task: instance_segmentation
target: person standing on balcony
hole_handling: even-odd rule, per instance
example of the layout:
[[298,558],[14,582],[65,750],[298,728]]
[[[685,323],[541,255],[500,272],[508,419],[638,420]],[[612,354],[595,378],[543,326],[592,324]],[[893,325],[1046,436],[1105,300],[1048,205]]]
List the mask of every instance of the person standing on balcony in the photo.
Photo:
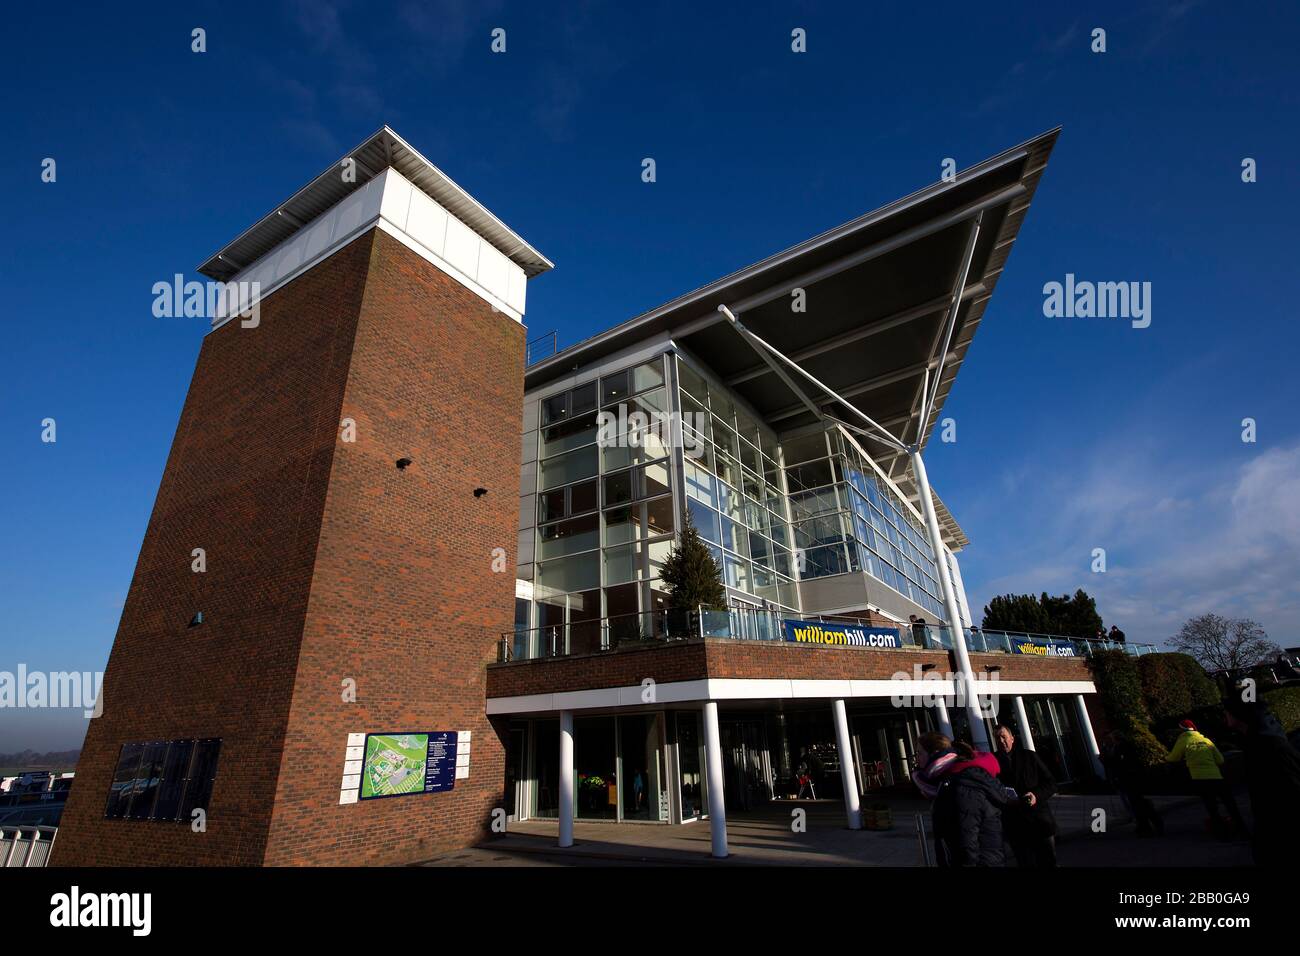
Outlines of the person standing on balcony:
[[928,646],[926,638],[926,629],[927,625],[925,620],[914,614],[909,616],[912,631],[914,640],[917,646],[924,648]]
[[1058,791],[1052,773],[1036,752],[1019,746],[1014,732],[1007,724],[999,724],[995,732],[999,750],[997,758],[1001,783],[1017,792],[1018,799],[1008,804],[1003,814],[1004,831],[1019,866],[1023,868],[1048,868],[1057,866],[1055,844],[1056,822],[1048,801]]
[[1202,799],[1214,831],[1226,837],[1231,829],[1218,813],[1218,804],[1222,804],[1227,811],[1233,825],[1242,836],[1248,835],[1248,830],[1231,790],[1220,769],[1225,764],[1222,754],[1210,739],[1199,732],[1192,720],[1186,719],[1179,724],[1183,731],[1166,757],[1168,763],[1185,763],[1192,783],[1193,791]]
[[1116,643],[1121,644],[1125,643],[1126,637],[1125,633],[1116,625],[1112,625],[1109,632],[1108,637],[1109,640]]

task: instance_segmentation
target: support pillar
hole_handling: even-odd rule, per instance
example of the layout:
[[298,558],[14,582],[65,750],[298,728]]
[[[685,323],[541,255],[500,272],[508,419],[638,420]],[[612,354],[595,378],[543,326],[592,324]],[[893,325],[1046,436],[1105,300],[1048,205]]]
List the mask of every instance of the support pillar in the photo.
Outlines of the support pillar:
[[573,711],[562,711],[560,715],[559,766],[559,806],[558,811],[559,833],[558,846],[563,847],[573,846],[574,790],[575,779],[574,766]]
[[941,696],[936,696],[935,701],[935,713],[939,726],[939,732],[943,734],[951,739],[953,735],[953,727],[949,716],[945,699]]
[[858,775],[852,750],[845,703],[844,699],[836,699],[832,702],[833,718],[837,741],[840,764],[842,785],[848,829],[857,830],[862,827],[859,799]]
[[925,467],[918,447],[914,446],[909,453],[921,506],[935,558],[954,655],[956,659],[958,689],[968,716],[972,744],[979,750],[989,750],[990,746],[985,729],[962,624],[962,619],[951,578]]
[[1023,700],[1020,695],[1013,695],[1013,700],[1020,740],[1019,744],[1034,752],[1036,748]]
[[711,855],[716,858],[724,858],[728,856],[725,809],[723,768],[717,702],[708,700],[703,708],[705,744],[707,799],[711,836]]
[[1095,774],[1101,779],[1105,779],[1106,775],[1101,759],[1098,745],[1083,694],[1075,694],[1075,701],[1079,726]]

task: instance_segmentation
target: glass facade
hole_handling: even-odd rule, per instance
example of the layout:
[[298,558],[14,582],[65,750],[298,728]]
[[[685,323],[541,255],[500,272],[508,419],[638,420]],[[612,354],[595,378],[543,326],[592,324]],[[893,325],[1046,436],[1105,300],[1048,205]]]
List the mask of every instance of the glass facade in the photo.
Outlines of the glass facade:
[[533,581],[534,608],[525,621],[516,620],[516,657],[530,657],[538,650],[522,647],[537,628],[563,632],[562,647],[541,649],[541,653],[589,653],[626,639],[658,636],[667,602],[658,573],[688,515],[715,556],[733,605],[801,613],[798,580],[862,571],[893,588],[939,620],[944,618],[933,552],[921,522],[852,442],[836,428],[778,442],[775,433],[745,410],[732,393],[683,356],[668,353],[612,371],[536,401],[536,429],[524,435],[524,462],[536,461],[536,492],[523,502],[520,578]]
[[799,607],[794,567],[793,541],[780,464],[780,450],[774,435],[741,409],[726,390],[712,385],[685,361],[677,360],[682,418],[683,470],[686,511],[712,551],[734,600],[754,605],[762,602],[796,611]]
[[653,629],[655,617],[644,613],[664,608],[667,599],[659,587],[658,571],[673,542],[677,522],[673,498],[672,461],[667,436],[643,425],[670,410],[666,381],[663,356],[602,376],[538,402],[538,430],[525,435],[525,457],[535,448],[537,458],[534,535],[531,564],[520,568],[519,576],[534,581],[533,628],[562,628],[568,654],[590,653],[610,644],[610,630],[600,626],[601,619],[620,618],[611,628],[636,636]]
[[933,550],[922,522],[849,440],[837,429],[785,442],[783,446],[796,546],[803,552],[802,578],[811,578],[863,571],[894,589],[939,619],[945,619]]

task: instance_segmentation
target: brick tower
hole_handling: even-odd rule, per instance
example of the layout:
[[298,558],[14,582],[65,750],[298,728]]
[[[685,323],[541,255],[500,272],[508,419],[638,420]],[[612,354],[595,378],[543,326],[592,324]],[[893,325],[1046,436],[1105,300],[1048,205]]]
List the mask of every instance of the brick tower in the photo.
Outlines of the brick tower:
[[[227,286],[226,312],[250,305],[236,283],[259,283],[254,317],[217,315],[202,347],[143,543],[105,676],[102,715],[91,722],[52,856],[52,864],[337,865],[406,862],[481,839],[502,799],[504,746],[484,714],[485,667],[513,616],[526,280],[552,265],[386,126],[212,258],[200,271]],[[385,762],[385,746],[416,762],[399,770]]]

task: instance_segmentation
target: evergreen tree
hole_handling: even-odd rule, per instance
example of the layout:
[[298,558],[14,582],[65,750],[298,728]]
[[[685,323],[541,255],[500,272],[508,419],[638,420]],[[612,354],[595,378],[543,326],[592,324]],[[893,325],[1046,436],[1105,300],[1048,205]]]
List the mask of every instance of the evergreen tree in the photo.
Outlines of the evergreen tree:
[[726,594],[718,565],[687,513],[680,542],[665,558],[659,575],[669,596],[670,608],[692,610],[702,606],[707,609],[721,609],[726,607]]
[[1095,637],[1102,626],[1102,619],[1097,611],[1095,599],[1079,588],[1074,595],[1052,596],[1043,591],[1042,596],[1009,594],[993,598],[984,609],[983,627],[987,630],[998,630],[1089,638]]

